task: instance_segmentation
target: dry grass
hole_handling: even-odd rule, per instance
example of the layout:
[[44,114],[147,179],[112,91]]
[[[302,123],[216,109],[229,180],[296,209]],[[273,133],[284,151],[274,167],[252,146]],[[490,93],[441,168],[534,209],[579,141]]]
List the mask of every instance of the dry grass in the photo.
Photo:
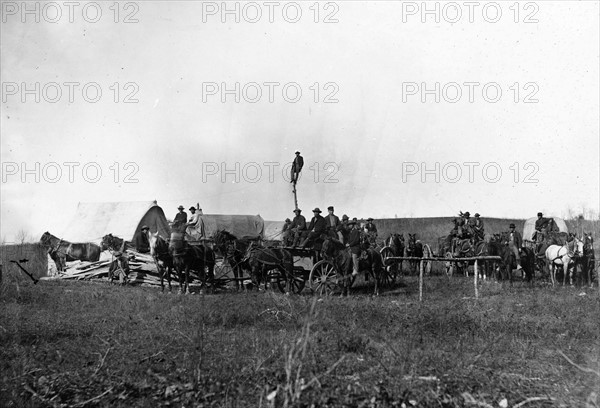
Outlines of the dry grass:
[[435,407],[498,406],[505,399],[509,407],[593,406],[598,390],[598,357],[600,353],[597,312],[600,302],[597,291],[581,295],[582,289],[489,285],[478,302],[472,299],[472,279],[432,277],[425,282],[425,303],[418,303],[418,283],[412,278],[405,278],[405,287],[377,298],[361,295],[344,298],[316,299],[311,296],[286,296],[269,292],[199,296],[159,294],[155,289],[80,282],[44,281],[37,285],[4,281],[0,295],[0,400],[7,406],[137,406],[302,407],[314,406],[383,407]]

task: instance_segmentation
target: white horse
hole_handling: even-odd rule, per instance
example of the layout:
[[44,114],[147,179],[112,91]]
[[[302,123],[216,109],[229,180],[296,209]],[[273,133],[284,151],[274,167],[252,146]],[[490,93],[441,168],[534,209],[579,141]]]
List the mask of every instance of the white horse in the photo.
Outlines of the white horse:
[[572,277],[569,273],[569,266],[573,261],[573,259],[582,255],[583,253],[583,242],[574,236],[574,239],[562,246],[556,245],[550,245],[545,252],[545,256],[549,263],[550,272],[552,284],[554,287],[555,281],[556,266],[562,265],[564,273],[563,280],[563,285],[565,285],[567,280],[568,275],[570,278],[570,284],[572,284]]

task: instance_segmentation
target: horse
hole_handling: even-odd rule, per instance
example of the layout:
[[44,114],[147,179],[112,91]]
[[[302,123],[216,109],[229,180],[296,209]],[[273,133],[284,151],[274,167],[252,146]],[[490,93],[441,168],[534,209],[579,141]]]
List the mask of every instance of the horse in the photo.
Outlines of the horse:
[[66,262],[78,260],[85,261],[96,262],[100,259],[101,247],[91,242],[85,243],[71,243],[55,236],[46,231],[40,238],[40,244],[48,247],[48,253],[55,262],[58,270],[63,272],[66,268]]
[[157,233],[159,232],[153,233],[148,231],[148,240],[150,244],[150,253],[154,260],[159,274],[161,287],[161,292],[164,292],[164,277],[166,276],[170,292],[172,291],[171,280],[171,274],[173,267],[173,258],[169,251],[169,243]]
[[118,276],[120,284],[125,284],[128,282],[129,264],[129,260],[125,252],[127,248],[127,244],[125,240],[112,235],[113,234],[108,234],[102,237],[100,248],[101,247],[102,251],[108,250],[111,254],[113,258],[109,267],[108,276],[109,282],[112,283],[116,279],[115,272],[119,271]]
[[[409,239],[408,246],[406,250],[408,257],[412,257],[423,258],[423,245],[420,241],[416,239],[416,234],[409,234]],[[410,260],[409,263],[411,267],[411,271],[414,275],[416,273],[417,267],[419,261],[415,260]]]
[[562,265],[564,274],[563,277],[563,285],[566,285],[567,277],[570,277],[570,282],[572,285],[572,277],[569,273],[569,265],[577,258],[583,255],[583,242],[574,236],[572,240],[561,246],[557,245],[551,245],[546,249],[545,254],[550,270],[552,285],[555,285],[556,266]]
[[[215,254],[212,249],[204,245],[192,245],[185,241],[183,233],[173,232],[169,244],[169,253],[173,260],[173,265],[178,275],[181,294],[189,293],[190,269],[196,271],[202,279],[202,287],[213,281],[214,277],[214,269],[216,262]],[[205,269],[209,270],[206,273]]]
[[[403,257],[405,249],[405,240],[403,234],[391,233],[389,237],[384,241],[384,245],[389,247],[392,251],[394,257]],[[394,272],[394,275],[396,275],[397,271],[402,271],[402,260],[399,260],[393,264],[392,268]]]
[[240,280],[244,277],[243,269],[250,269],[250,266],[243,260],[251,241],[238,239],[232,234],[224,230],[218,230],[213,237],[215,251],[225,259],[232,269],[235,277],[236,290],[240,290]]
[[251,275],[256,287],[260,289],[260,285],[263,280],[265,289],[267,289],[268,279],[268,272],[275,269],[278,270],[288,283],[288,290],[292,291],[291,281],[293,278],[293,256],[288,250],[281,248],[273,248],[263,247],[259,242],[252,240],[248,244],[242,263],[247,262],[251,271]]
[[513,251],[508,247],[509,237],[509,233],[503,233],[501,234],[495,234],[490,240],[488,244],[488,255],[493,256],[499,256],[501,259],[498,264],[498,268],[493,267],[496,272],[496,280],[508,280],[512,286],[512,269],[517,266],[516,257]]

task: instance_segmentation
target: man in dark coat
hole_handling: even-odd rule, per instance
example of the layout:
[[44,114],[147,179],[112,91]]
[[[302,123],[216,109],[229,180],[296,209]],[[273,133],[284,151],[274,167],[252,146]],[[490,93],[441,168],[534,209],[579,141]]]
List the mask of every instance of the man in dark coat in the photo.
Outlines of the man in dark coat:
[[535,223],[535,231],[536,231],[531,239],[535,240],[536,234],[538,232],[542,232],[542,229],[546,228],[546,230],[551,219],[543,217],[543,213],[538,211],[537,216],[538,218]]
[[473,232],[474,241],[479,242],[484,240],[484,224],[482,218],[481,220],[480,215],[481,214],[477,213],[474,215],[474,219],[472,219],[471,228]]
[[292,223],[290,219],[286,217],[282,230],[282,239],[284,246],[289,246],[292,244],[291,227]]
[[187,224],[187,214],[184,210],[184,208],[181,204],[178,208],[179,212],[176,215],[173,221],[174,223],[178,222],[181,224]]
[[340,219],[334,213],[334,207],[329,205],[328,210],[328,215],[324,217],[326,222],[328,232],[330,237],[338,239],[343,243],[343,237],[341,233],[338,234],[337,230],[340,224]]
[[308,227],[309,232],[307,237],[301,245],[301,248],[305,248],[308,243],[312,243],[315,239],[319,237],[327,231],[327,225],[325,219],[320,215],[321,211],[318,207],[313,210],[313,217]]
[[372,218],[367,218],[367,223],[364,228],[366,232],[368,239],[369,243],[374,246],[375,245],[378,234],[377,228],[373,222],[375,220]]
[[511,223],[509,227],[509,239],[508,244],[509,248],[515,255],[518,270],[522,269],[520,258],[520,249],[522,246],[523,242],[521,234],[515,230],[515,224]]
[[291,180],[290,182],[295,184],[298,180],[298,178],[304,164],[303,157],[301,156],[299,151],[295,151],[296,156],[292,164],[291,171]]
[[302,238],[304,238],[306,231],[306,221],[305,217],[301,213],[301,209],[296,209],[292,211],[295,213],[295,217],[293,218],[292,223],[290,227],[290,236],[293,236],[293,241],[292,246],[297,246],[300,242]]
[[141,234],[137,234],[135,241],[134,246],[138,252],[142,253],[146,253],[150,252],[150,245],[148,237],[149,226],[143,225],[141,229]]
[[358,226],[355,221],[351,221],[347,223],[351,229],[348,236],[348,242],[346,243],[346,247],[350,248],[351,253],[353,262],[353,270],[352,275],[354,276],[358,275],[359,271],[359,259],[361,252],[361,234]]
[[338,226],[337,230],[338,234],[341,234],[342,236],[341,242],[345,244],[348,242],[348,236],[352,227],[349,224],[349,218],[345,213],[342,217],[340,224]]

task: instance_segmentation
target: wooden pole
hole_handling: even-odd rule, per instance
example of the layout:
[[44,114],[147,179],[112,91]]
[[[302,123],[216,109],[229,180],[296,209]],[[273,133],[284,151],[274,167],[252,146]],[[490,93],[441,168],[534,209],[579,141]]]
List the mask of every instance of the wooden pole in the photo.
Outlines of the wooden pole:
[[478,260],[476,260],[474,264],[474,285],[475,293],[475,297],[477,300],[479,296],[478,289]]
[[419,280],[419,301],[422,302],[423,294],[423,272],[424,268],[423,265],[423,261],[421,261],[419,265],[420,265]]
[[297,193],[296,186],[296,182],[293,182],[293,187],[294,203],[295,209],[298,209]]

